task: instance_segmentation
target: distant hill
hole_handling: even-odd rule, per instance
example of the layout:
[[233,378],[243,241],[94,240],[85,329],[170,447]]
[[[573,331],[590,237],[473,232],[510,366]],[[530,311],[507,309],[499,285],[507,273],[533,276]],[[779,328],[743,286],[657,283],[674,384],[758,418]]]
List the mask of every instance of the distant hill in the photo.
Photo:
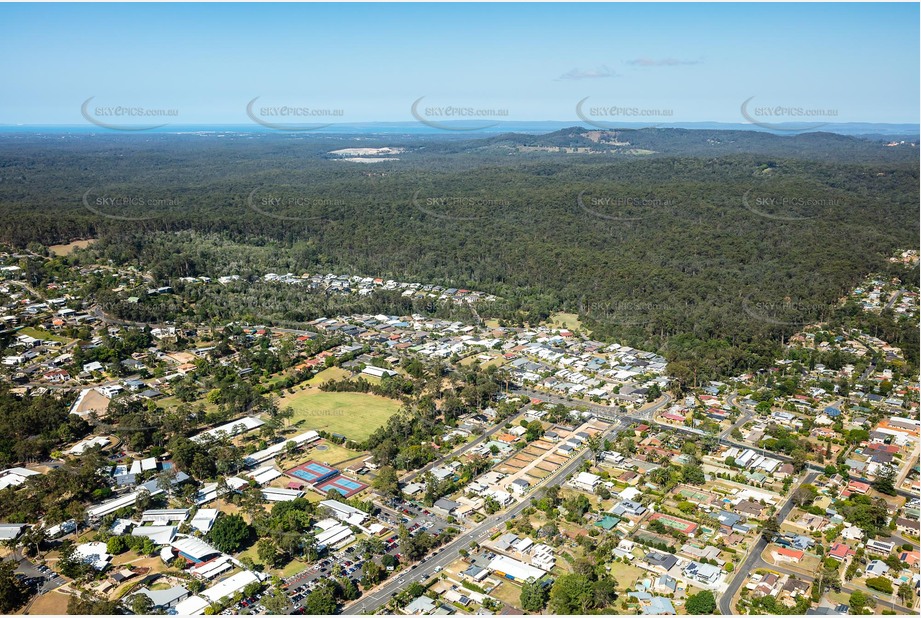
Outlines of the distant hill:
[[586,129],[578,125],[541,135],[511,133],[468,141],[462,146],[456,143],[451,146],[457,150],[513,149],[523,153],[552,149],[577,150],[568,154],[600,154],[605,153],[629,156],[722,156],[734,154],[756,154],[781,157],[800,157],[816,160],[839,161],[907,161],[918,156],[917,140],[889,146],[891,139],[878,135],[869,138],[842,135],[826,131],[787,135],[779,135],[762,131],[664,128],[623,129],[617,130]]

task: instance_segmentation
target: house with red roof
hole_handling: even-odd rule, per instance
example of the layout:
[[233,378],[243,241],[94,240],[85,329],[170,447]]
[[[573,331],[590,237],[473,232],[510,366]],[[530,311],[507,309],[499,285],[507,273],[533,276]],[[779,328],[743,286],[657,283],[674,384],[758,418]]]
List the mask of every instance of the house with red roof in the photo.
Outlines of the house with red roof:
[[868,483],[852,480],[848,484],[848,490],[862,494],[866,494],[870,489],[871,486]]
[[775,562],[778,563],[790,562],[795,564],[800,562],[804,555],[804,552],[800,550],[795,550],[783,547],[772,550],[771,555]]
[[843,543],[836,543],[831,546],[828,552],[828,556],[841,562],[845,561],[856,553],[851,547]]

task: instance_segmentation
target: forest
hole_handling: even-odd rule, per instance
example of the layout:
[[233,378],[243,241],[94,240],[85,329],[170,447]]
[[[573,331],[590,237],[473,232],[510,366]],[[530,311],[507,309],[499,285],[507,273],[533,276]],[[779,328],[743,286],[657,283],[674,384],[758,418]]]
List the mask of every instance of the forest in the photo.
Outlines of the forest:
[[[917,148],[824,133],[784,136],[753,132],[658,129],[604,133],[598,143],[579,128],[541,136],[512,135],[467,139],[426,136],[92,135],[10,135],[0,138],[0,240],[22,247],[31,241],[47,245],[79,238],[101,238],[81,260],[108,260],[152,270],[159,284],[177,286],[179,276],[241,274],[241,285],[187,290],[191,303],[175,299],[127,308],[120,298],[102,295],[101,302],[126,318],[150,321],[173,319],[195,307],[188,319],[239,319],[290,325],[355,305],[353,300],[307,298],[303,291],[272,288],[258,280],[267,272],[338,272],[468,288],[496,294],[501,301],[477,308],[480,315],[510,324],[533,324],[559,310],[576,312],[594,337],[661,351],[682,384],[756,369],[775,356],[783,340],[809,321],[832,318],[838,300],[867,273],[885,269],[887,256],[917,244],[918,165]],[[627,142],[652,153],[648,157],[599,151],[585,154],[522,153],[517,146],[603,147],[605,141]],[[361,164],[339,160],[331,151],[357,145],[403,147],[398,160]],[[386,305],[393,310],[444,310],[392,297],[361,303]]]

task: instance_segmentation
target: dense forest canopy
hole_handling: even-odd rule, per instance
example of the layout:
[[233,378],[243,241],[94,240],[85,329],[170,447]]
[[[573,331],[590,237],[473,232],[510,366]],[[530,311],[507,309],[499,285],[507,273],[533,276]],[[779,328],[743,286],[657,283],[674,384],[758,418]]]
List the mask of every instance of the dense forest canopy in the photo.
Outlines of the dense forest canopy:
[[[775,354],[782,339],[808,321],[834,317],[836,301],[869,272],[886,269],[886,258],[901,249],[919,246],[917,148],[823,133],[782,137],[758,132],[657,129],[593,134],[578,128],[542,136],[510,135],[471,139],[410,136],[164,135],[9,135],[0,137],[0,239],[20,246],[99,236],[94,257],[141,266],[168,284],[180,276],[240,274],[253,280],[265,272],[344,272],[470,288],[498,294],[502,299],[479,312],[514,323],[533,322],[557,310],[577,311],[595,335],[661,350],[684,377],[716,377],[758,367]],[[329,152],[345,147],[402,147],[396,160],[366,164],[339,160]],[[197,310],[210,317],[234,310],[234,302],[195,298]],[[248,312],[254,319],[275,319],[253,302]],[[289,311],[286,320],[315,317],[316,311]],[[253,286],[254,298],[278,296]],[[290,293],[271,302],[299,303]],[[584,149],[580,153],[551,152],[556,147]]]

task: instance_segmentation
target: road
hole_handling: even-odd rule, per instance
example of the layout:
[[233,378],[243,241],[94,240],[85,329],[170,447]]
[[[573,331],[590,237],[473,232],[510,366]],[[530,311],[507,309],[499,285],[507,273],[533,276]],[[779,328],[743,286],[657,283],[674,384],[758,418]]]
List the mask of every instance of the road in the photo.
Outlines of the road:
[[[454,458],[462,455],[473,448],[487,440],[493,435],[501,430],[504,430],[505,422],[496,424],[496,425],[482,434],[472,441],[461,446],[457,449],[430,463],[418,470],[411,472],[400,479],[401,483],[410,483],[416,478]],[[524,406],[517,414],[506,421],[514,423],[515,419],[530,406]]]
[[[720,597],[718,604],[718,609],[722,615],[734,615],[732,600],[748,576],[762,563],[761,554],[767,546],[767,541],[759,535],[758,539],[751,548],[745,561],[736,568],[734,576],[730,581],[726,590]],[[783,523],[794,506],[792,498],[797,489],[804,483],[811,483],[818,477],[819,473],[814,471],[808,473],[788,494],[786,501],[780,507],[775,517],[778,523]]]
[[541,399],[553,404],[559,404],[574,408],[584,408],[589,411],[593,411],[602,419],[618,421],[625,416],[633,420],[641,420],[648,423],[653,417],[655,412],[671,403],[672,397],[664,392],[662,400],[650,406],[644,407],[635,414],[624,414],[619,407],[609,406],[592,402],[568,399],[561,396],[523,387],[514,386],[508,390],[513,393]]
[[[392,596],[414,581],[423,581],[435,573],[436,568],[442,569],[458,558],[458,551],[469,547],[471,543],[480,543],[491,536],[501,524],[515,517],[531,504],[531,498],[537,495],[536,490],[506,511],[486,518],[482,523],[468,531],[464,532],[437,552],[428,557],[425,564],[417,563],[414,568],[408,571],[401,571],[376,589],[343,609],[342,614],[353,615],[376,610],[387,603]],[[571,474],[577,470],[591,455],[590,450],[584,449],[575,456],[542,483],[538,489],[560,485]],[[602,436],[603,438],[623,431],[629,426],[632,419],[622,414]],[[666,394],[663,400],[650,406],[642,412],[653,411],[667,404],[671,398]],[[542,398],[547,399],[546,395],[540,394]]]

